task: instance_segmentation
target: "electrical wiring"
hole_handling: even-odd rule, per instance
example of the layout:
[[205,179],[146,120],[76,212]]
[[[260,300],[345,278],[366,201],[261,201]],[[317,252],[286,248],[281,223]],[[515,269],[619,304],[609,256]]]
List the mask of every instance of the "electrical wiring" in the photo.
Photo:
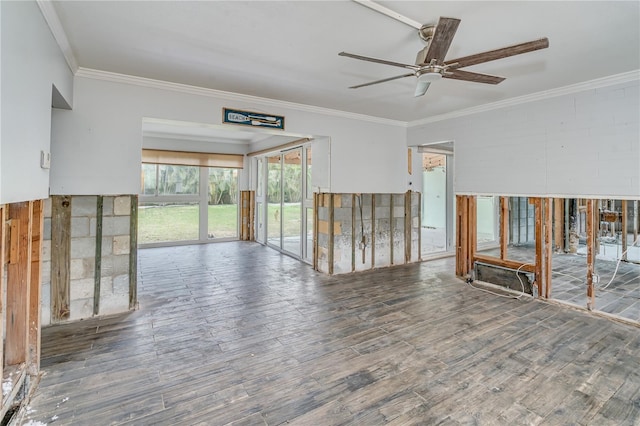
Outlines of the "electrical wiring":
[[600,290],[604,290],[612,283],[615,278],[619,268],[622,259],[631,247],[634,247],[639,241],[640,243],[640,235],[621,255],[618,259],[616,265],[613,275],[608,283],[604,286],[600,288]]

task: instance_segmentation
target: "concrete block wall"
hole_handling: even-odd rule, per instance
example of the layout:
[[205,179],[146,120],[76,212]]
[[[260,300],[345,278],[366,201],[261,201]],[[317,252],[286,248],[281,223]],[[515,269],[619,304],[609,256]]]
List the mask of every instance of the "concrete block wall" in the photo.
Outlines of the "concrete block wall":
[[[69,321],[93,317],[96,276],[96,267],[100,266],[100,275],[99,315],[113,314],[129,310],[129,281],[131,241],[130,223],[131,205],[131,196],[103,196],[102,217],[98,218],[98,196],[71,196],[71,240],[69,269],[70,273],[70,297],[69,302],[70,310]],[[42,277],[42,324],[47,325],[52,322],[51,313],[51,198],[45,201],[44,217],[44,229]],[[96,250],[98,223],[102,219],[102,230],[100,262],[96,262]]]
[[[318,268],[321,272],[337,274],[361,271],[382,267],[419,261],[420,231],[420,194],[413,192],[405,194],[320,194],[318,204],[318,231],[317,236]],[[333,195],[333,215],[330,214],[330,195]],[[409,229],[405,229],[405,215],[409,215]],[[407,254],[406,239],[410,238],[409,248],[411,253]],[[406,196],[410,196],[410,203],[406,204]]]

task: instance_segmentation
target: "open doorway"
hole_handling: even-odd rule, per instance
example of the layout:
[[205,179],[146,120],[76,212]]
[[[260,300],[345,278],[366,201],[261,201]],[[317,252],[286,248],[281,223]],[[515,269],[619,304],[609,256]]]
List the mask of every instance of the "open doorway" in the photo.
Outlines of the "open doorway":
[[421,257],[430,257],[454,252],[453,244],[455,233],[454,224],[455,210],[453,184],[453,142],[447,142],[437,144],[420,146],[419,151],[421,155],[422,188],[421,225]]

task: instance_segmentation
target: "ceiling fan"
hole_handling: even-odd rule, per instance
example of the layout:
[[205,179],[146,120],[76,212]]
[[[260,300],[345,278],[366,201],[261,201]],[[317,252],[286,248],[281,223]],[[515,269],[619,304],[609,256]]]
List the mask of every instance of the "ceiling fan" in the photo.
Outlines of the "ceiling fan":
[[349,87],[353,89],[413,76],[417,77],[417,84],[414,96],[418,97],[424,95],[432,82],[445,78],[474,82],[478,83],[495,84],[502,82],[506,78],[490,75],[466,71],[459,69],[465,67],[525,53],[541,49],[547,48],[549,43],[547,38],[532,41],[445,61],[445,58],[461,20],[453,18],[440,17],[437,25],[423,25],[418,31],[420,38],[427,43],[425,47],[419,51],[416,58],[415,65],[401,63],[343,52],[338,55],[361,60],[394,66],[407,69],[411,71],[405,74]]

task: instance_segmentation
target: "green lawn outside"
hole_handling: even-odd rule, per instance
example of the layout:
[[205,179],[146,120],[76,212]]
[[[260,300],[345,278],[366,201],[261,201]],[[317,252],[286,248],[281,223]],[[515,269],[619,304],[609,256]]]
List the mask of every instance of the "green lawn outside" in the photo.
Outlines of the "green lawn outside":
[[[187,205],[150,206],[140,205],[138,212],[138,243],[143,244],[173,241],[198,240],[198,229],[199,223],[198,204]],[[209,234],[216,238],[234,238],[238,236],[238,216],[237,205],[212,205],[208,207],[209,221]],[[285,235],[297,235],[300,231],[300,205],[285,205],[284,209],[285,219],[292,218],[286,221],[284,227]],[[274,210],[277,210],[279,216],[279,209],[273,209],[274,216],[268,218],[270,222],[278,217]]]

